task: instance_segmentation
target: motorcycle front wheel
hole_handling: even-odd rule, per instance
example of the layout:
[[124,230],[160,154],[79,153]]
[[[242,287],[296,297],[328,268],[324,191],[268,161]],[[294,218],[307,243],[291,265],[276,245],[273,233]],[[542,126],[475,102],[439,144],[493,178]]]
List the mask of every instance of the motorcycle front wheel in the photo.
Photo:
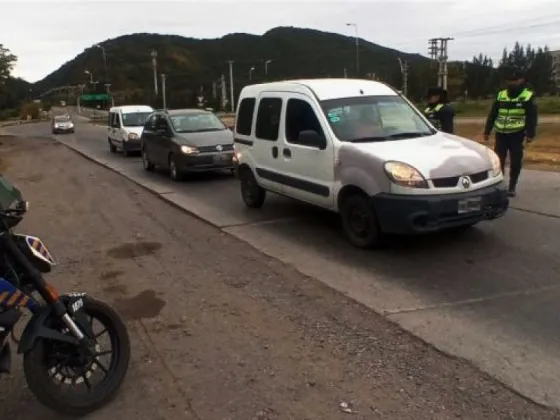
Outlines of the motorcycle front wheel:
[[[81,416],[97,410],[112,400],[125,379],[130,359],[130,344],[127,330],[119,315],[107,304],[87,297],[81,310],[87,317],[93,332],[94,351],[88,353],[74,345],[43,339],[37,340],[33,349],[24,355],[23,366],[26,379],[29,388],[40,403],[64,415]],[[53,318],[50,322],[50,327],[55,327],[64,333],[68,333],[60,320]],[[106,335],[110,340],[110,346],[104,349],[100,341]],[[101,328],[94,332],[94,322],[101,324]],[[110,361],[105,360],[110,356]]]

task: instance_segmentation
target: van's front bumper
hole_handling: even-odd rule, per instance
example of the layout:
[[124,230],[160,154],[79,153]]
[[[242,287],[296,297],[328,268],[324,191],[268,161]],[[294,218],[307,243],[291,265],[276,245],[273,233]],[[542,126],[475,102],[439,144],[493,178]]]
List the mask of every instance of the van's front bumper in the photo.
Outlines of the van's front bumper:
[[[503,216],[509,207],[509,200],[503,182],[495,185],[472,191],[463,193],[440,195],[398,195],[382,193],[371,198],[381,229],[384,233],[397,234],[408,234],[434,232],[440,230],[474,224],[480,221],[493,219]],[[471,208],[467,210],[464,206],[460,212],[459,207],[466,204],[466,200],[471,202]],[[478,199],[480,203],[480,209],[476,203]]]
[[140,152],[141,150],[141,141],[140,137],[135,139],[129,139],[122,141],[122,149],[128,152]]

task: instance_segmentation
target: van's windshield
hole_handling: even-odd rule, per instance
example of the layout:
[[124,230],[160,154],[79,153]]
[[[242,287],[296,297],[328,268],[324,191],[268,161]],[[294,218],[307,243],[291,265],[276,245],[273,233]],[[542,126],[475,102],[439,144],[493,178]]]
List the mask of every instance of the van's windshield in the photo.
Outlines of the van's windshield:
[[399,96],[362,96],[358,97],[344,98],[322,101],[321,104],[322,108],[334,133],[339,140],[346,142],[368,142],[387,141],[429,136],[436,133],[403,98]]
[[151,114],[151,112],[138,112],[134,113],[122,113],[122,125],[126,127],[133,127],[144,126],[148,118]]

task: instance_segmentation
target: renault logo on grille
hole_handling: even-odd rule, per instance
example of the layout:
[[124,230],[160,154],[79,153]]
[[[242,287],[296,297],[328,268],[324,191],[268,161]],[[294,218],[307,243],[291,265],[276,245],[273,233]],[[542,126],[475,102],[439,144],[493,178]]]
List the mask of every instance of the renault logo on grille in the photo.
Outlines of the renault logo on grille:
[[216,146],[216,148],[217,151],[222,151],[223,149],[224,148],[220,145]]
[[471,184],[471,183],[470,179],[466,176],[465,176],[461,178],[460,182],[462,186],[464,189],[468,189]]

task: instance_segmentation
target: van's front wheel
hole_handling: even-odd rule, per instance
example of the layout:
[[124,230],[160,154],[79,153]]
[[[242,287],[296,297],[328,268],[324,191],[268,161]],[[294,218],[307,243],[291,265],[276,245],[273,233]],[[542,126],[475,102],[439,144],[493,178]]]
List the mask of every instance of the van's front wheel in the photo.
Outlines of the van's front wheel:
[[380,230],[376,215],[372,205],[366,197],[358,194],[347,197],[342,203],[340,209],[340,214],[342,221],[342,227],[345,235],[351,244],[359,248],[365,249],[377,247],[381,244],[383,234]]
[[246,167],[241,169],[239,173],[239,177],[241,185],[241,192],[242,198],[247,207],[252,208],[260,208],[263,206],[266,196],[266,190],[259,186],[251,169]]

